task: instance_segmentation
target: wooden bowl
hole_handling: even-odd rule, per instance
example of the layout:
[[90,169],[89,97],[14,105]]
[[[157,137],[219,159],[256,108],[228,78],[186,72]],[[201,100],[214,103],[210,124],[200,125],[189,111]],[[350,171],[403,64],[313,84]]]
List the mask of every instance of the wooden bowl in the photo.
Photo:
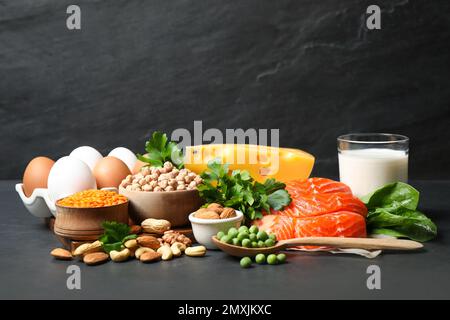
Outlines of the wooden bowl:
[[128,224],[128,202],[116,205],[104,207],[92,208],[82,208],[66,207],[56,204],[56,218],[54,226],[54,231],[57,235],[74,240],[95,240],[104,233],[102,225],[103,221],[116,221],[122,223]]
[[139,224],[144,220],[148,218],[163,219],[170,221],[172,227],[181,227],[189,224],[189,214],[197,210],[203,203],[197,190],[182,190],[162,192],[129,191],[121,187],[119,189],[119,193],[125,195],[129,200],[129,213],[131,218],[135,223]]

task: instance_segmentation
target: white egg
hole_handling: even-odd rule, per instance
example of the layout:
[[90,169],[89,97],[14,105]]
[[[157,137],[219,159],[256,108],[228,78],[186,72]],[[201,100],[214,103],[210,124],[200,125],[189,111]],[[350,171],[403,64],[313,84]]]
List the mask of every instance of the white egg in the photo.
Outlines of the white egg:
[[56,161],[49,173],[48,180],[48,190],[49,196],[52,201],[56,201],[60,199],[80,191],[88,189],[96,189],[97,187],[95,177],[87,164],[81,160],[71,156],[65,156]]
[[117,158],[121,160],[127,165],[130,170],[132,172],[136,163],[137,159],[136,155],[133,152],[126,148],[122,147],[118,147],[114,149],[108,154],[108,156],[112,156]]
[[70,156],[72,156],[86,163],[92,171],[99,160],[101,160],[103,157],[100,152],[95,149],[95,148],[88,146],[82,146],[73,150],[70,154]]

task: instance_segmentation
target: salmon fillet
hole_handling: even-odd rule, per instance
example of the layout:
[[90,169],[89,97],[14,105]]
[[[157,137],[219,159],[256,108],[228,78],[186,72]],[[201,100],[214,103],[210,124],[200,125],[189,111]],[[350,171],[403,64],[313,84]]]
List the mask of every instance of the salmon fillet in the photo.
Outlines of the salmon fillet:
[[[273,210],[270,214],[265,215],[262,219],[256,222],[260,229],[270,233],[276,234],[278,240],[282,240],[300,237],[366,237],[366,227],[365,218],[367,214],[367,208],[357,197],[353,196],[350,188],[343,183],[323,178],[311,178],[301,181],[292,181],[287,183],[286,189],[291,196],[292,200],[291,204],[282,210],[277,211]],[[302,249],[316,249],[319,247],[298,247]]]

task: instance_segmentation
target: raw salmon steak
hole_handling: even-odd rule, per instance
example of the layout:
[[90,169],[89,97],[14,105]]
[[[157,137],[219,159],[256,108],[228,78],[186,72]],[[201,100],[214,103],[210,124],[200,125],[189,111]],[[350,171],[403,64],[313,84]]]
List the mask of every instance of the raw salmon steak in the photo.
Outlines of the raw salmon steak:
[[[289,193],[292,199],[291,204],[283,209],[278,211],[272,210],[271,214],[265,215],[261,220],[256,223],[261,229],[271,233],[275,233],[278,240],[290,239],[300,237],[366,237],[366,227],[365,218],[367,214],[367,208],[358,198],[353,195],[350,188],[343,183],[323,178],[308,178],[310,179],[299,181],[291,181],[287,183],[286,189]],[[303,249],[312,249],[318,247],[300,247]]]

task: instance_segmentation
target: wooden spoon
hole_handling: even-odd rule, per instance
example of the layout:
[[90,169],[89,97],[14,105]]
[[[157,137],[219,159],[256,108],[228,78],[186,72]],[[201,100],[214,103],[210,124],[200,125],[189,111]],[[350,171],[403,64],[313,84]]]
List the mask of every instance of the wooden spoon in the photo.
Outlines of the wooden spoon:
[[262,248],[248,248],[229,244],[222,242],[215,236],[211,237],[217,247],[230,255],[238,257],[253,257],[260,253],[267,254],[274,253],[290,247],[301,246],[323,246],[339,248],[354,248],[372,250],[415,250],[424,247],[421,243],[415,241],[384,238],[380,239],[372,238],[356,238],[334,237],[308,237],[283,240],[278,241],[275,246]]

